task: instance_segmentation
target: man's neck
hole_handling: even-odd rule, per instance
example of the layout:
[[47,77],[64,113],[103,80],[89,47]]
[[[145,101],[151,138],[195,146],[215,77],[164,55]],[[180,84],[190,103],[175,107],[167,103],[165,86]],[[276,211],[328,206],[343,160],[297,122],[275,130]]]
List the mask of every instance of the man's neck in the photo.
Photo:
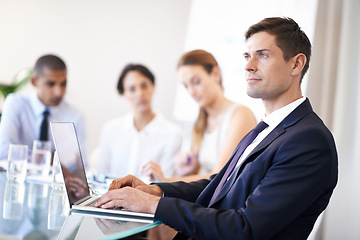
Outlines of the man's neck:
[[281,96],[275,99],[267,100],[269,99],[263,99],[263,104],[265,108],[265,114],[266,116],[279,109],[301,98],[302,96],[301,90],[300,90],[295,94],[294,94],[291,96]]

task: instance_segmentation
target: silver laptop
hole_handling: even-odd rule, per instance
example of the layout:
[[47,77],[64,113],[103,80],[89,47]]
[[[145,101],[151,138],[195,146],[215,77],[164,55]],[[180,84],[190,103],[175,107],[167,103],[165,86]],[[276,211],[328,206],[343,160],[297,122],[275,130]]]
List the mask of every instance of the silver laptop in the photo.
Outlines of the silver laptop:
[[71,209],[115,214],[124,215],[136,216],[149,218],[153,218],[154,214],[135,212],[129,211],[122,209],[106,209],[93,207],[95,203],[100,196],[98,195],[91,195],[89,186],[87,180],[81,153],[79,145],[75,127],[72,122],[50,122],[50,125],[56,151],[57,151],[63,177],[64,177],[65,186]]

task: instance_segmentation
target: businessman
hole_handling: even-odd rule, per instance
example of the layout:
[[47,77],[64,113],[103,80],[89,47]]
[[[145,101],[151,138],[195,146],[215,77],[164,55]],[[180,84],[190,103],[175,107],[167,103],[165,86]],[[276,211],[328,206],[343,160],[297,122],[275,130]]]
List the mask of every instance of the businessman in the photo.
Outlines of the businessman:
[[66,92],[67,82],[67,70],[64,61],[57,56],[53,55],[44,55],[37,60],[34,67],[34,73],[31,79],[31,83],[36,90],[36,93],[30,94],[17,93],[9,95],[4,102],[3,113],[0,126],[0,160],[6,159],[8,154],[9,144],[26,144],[30,150],[34,140],[51,140],[49,121],[69,121],[74,122],[77,128],[80,142],[82,148],[82,152],[86,153],[85,144],[85,127],[83,114],[76,108],[65,101],[64,96]]
[[147,185],[132,176],[117,179],[112,183],[108,192],[98,200],[97,206],[106,208],[120,206],[136,211],[155,213],[155,219],[160,221],[179,231],[174,239],[306,239],[310,233],[317,218],[326,207],[337,182],[337,153],[332,135],[318,116],[313,112],[309,99],[303,97],[300,87],[301,81],[309,66],[311,51],[310,41],[295,21],[289,18],[267,18],[251,26],[244,35],[248,45],[244,53],[247,87],[247,94],[252,97],[262,99],[265,109],[265,116],[256,128],[241,140],[225,167],[216,175],[211,178],[189,183],[180,182],[170,183],[160,183],[156,185]]

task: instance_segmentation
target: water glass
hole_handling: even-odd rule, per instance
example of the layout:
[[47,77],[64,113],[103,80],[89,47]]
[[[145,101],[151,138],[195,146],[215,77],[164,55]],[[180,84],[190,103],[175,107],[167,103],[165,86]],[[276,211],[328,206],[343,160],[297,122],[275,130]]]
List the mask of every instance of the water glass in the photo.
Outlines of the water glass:
[[6,219],[13,220],[17,220],[22,218],[23,207],[25,191],[25,187],[24,182],[9,181],[9,180],[6,182],[4,198],[3,213],[3,218]]
[[17,181],[22,182],[25,180],[27,171],[27,161],[28,149],[27,145],[20,145],[10,144],[8,155],[8,162],[7,179],[13,181]]
[[28,208],[33,209],[39,209],[43,208],[46,203],[49,192],[49,185],[40,183],[29,182],[28,187],[27,186],[28,191],[27,202]]
[[65,188],[64,183],[64,178],[62,174],[61,167],[58,156],[57,151],[55,151],[54,154],[53,164],[52,179],[52,188],[58,190],[62,190]]
[[49,174],[51,162],[51,142],[49,141],[34,140],[33,145],[31,161],[31,165],[32,165],[31,169],[31,173],[36,175],[39,174],[47,176]]
[[48,213],[48,217],[47,228],[50,230],[60,230],[62,227],[69,212],[68,202],[67,197],[65,190],[62,190],[52,189],[50,196]]

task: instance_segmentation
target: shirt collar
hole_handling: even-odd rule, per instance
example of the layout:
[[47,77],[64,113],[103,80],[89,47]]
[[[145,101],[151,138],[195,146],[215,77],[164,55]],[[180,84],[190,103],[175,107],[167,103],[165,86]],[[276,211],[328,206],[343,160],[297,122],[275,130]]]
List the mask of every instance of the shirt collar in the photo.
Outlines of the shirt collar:
[[283,120],[296,108],[307,99],[304,96],[299,99],[298,99],[283,107],[273,112],[267,116],[263,118],[263,121],[267,123],[270,127],[270,128],[274,128]]
[[131,129],[136,130],[134,123],[133,113],[129,113],[125,115],[124,118],[124,123],[123,125],[124,129]]
[[[148,133],[154,133],[158,130],[157,129],[161,122],[162,117],[161,114],[157,113],[155,113],[155,117],[139,132],[147,134]],[[134,115],[132,112],[126,115],[125,114],[124,124],[124,128],[132,129],[137,132],[137,130],[134,124]]]
[[162,115],[158,113],[155,113],[155,117],[145,126],[143,130],[145,133],[149,133],[149,134],[158,132],[158,128],[161,127],[161,123]]
[[31,101],[30,99],[32,109],[36,116],[42,116],[43,112],[46,110],[46,106],[41,102],[36,93],[31,96]]
[[36,93],[35,93],[31,96],[30,100],[32,109],[36,116],[42,116],[44,111],[47,110],[49,111],[49,115],[56,115],[62,112],[62,109],[66,104],[63,98],[59,105],[47,107],[41,102]]

